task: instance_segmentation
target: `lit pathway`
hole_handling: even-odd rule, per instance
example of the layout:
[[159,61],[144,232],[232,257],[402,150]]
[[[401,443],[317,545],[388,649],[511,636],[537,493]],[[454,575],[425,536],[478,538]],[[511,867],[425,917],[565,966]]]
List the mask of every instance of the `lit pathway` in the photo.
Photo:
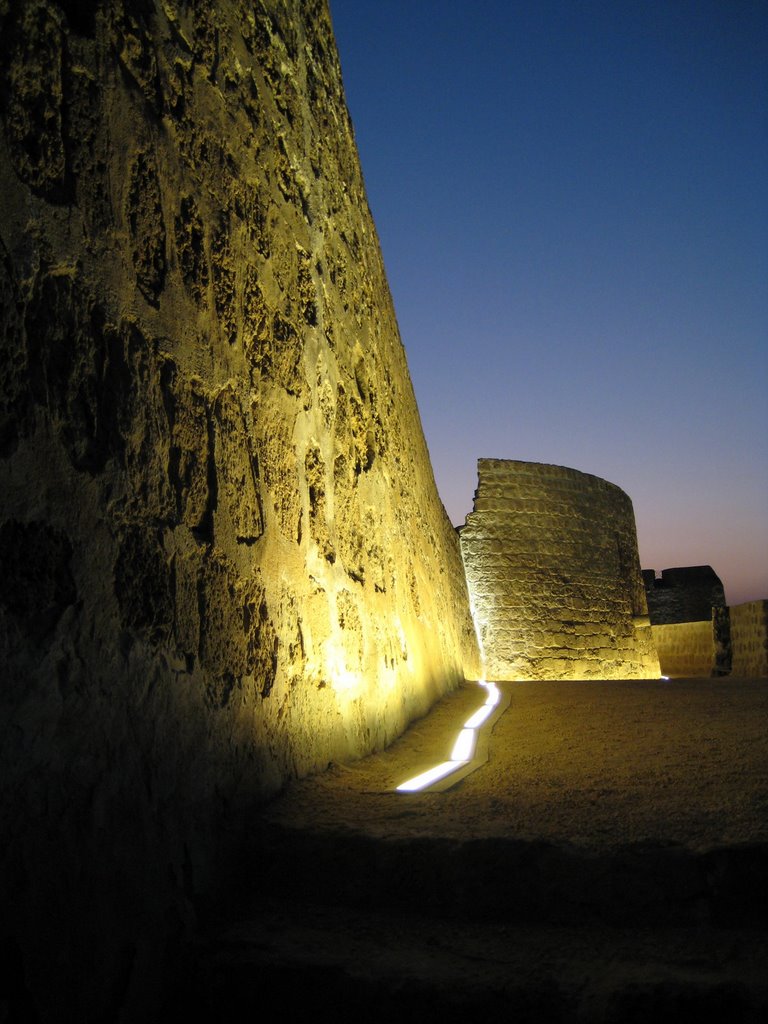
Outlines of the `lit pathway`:
[[430,791],[443,791],[449,789],[485,763],[488,758],[488,738],[495,723],[509,706],[511,695],[509,690],[502,692],[496,684],[482,680],[477,684],[487,691],[486,701],[468,718],[459,732],[449,759],[442,762],[397,786],[397,791],[407,793]]
[[[643,680],[498,682],[497,687],[510,702],[509,712],[482,724],[473,763],[483,767],[467,777],[468,765],[458,764],[427,791],[397,792],[397,785],[448,759],[459,729],[487,699],[489,691],[467,682],[441,700],[389,747],[377,753],[295,781],[263,810],[264,818],[293,830],[341,836],[352,832],[369,838],[407,841],[415,836],[541,840],[607,850],[652,839],[701,849],[744,843],[768,843],[768,687],[765,680],[698,679],[665,681]],[[485,764],[479,760],[486,745],[489,756]]]

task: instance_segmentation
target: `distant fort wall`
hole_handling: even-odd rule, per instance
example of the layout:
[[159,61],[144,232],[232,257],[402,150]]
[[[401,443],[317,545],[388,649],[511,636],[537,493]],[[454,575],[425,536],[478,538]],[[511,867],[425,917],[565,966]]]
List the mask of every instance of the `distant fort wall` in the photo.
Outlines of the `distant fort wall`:
[[634,515],[630,498],[618,487],[597,477],[559,466],[511,460],[479,459],[478,482],[473,509],[459,533],[471,604],[489,679],[566,679],[658,677],[659,669],[652,638],[638,556]]
[[730,619],[732,654],[732,664],[731,675],[737,677],[764,678],[768,677],[768,600],[758,600],[730,607]]
[[727,607],[723,584],[710,565],[668,568],[657,574],[655,570],[642,570],[654,642],[658,653],[662,674],[672,677],[701,677],[730,675],[736,677],[768,677],[768,601],[760,600]]
[[658,655],[662,674],[671,677],[707,677],[727,675],[731,668],[731,647],[729,619],[723,584],[710,565],[667,568],[658,573],[653,569],[642,570],[654,642]]
[[723,608],[726,604],[724,589],[721,581],[710,565],[667,568],[658,573],[652,569],[642,571],[646,591],[649,614],[653,625],[710,620],[712,608]]
[[661,674],[673,678],[709,677],[714,674],[715,660],[715,644],[711,619],[691,622],[682,622],[652,626],[652,633],[660,664]]

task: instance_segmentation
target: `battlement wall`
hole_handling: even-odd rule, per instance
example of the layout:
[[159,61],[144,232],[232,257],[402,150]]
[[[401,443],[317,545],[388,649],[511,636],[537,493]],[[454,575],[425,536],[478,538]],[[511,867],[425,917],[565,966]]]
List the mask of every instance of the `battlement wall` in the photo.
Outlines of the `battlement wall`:
[[642,574],[645,586],[650,618],[653,625],[703,621],[710,618],[712,608],[724,608],[726,604],[723,584],[710,565],[666,568],[658,575],[654,569],[643,570]]
[[560,466],[510,460],[479,459],[474,509],[459,532],[471,604],[489,679],[565,679],[658,677],[659,669],[652,638],[638,555],[634,514],[630,499],[620,488],[598,477]]

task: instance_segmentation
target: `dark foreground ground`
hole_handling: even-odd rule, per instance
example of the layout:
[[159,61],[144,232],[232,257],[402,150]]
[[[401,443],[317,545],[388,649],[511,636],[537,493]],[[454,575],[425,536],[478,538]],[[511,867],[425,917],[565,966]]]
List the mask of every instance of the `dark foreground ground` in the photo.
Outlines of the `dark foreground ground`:
[[254,822],[253,839],[233,901],[217,908],[190,953],[188,974],[170,1000],[192,1020],[237,1020],[275,1003],[283,1019],[388,1021],[477,1020],[606,1022],[723,1020],[764,1022],[768,1013],[768,680],[679,680],[671,682],[509,683],[510,705],[489,736],[487,763],[446,793],[395,794],[395,785],[447,756],[459,726],[483,700],[478,687],[468,685],[444,701],[386,752],[293,785]]

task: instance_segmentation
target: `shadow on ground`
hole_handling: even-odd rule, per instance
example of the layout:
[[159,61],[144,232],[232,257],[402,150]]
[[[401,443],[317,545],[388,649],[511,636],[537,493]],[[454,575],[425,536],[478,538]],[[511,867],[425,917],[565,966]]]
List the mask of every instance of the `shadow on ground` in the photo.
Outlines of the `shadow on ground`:
[[241,869],[220,900],[200,912],[205,925],[190,948],[185,973],[168,1000],[190,1020],[234,1020],[274,1001],[289,1019],[390,1021],[483,1020],[612,1022],[698,1020],[708,1013],[736,1022],[768,1019],[768,742],[765,735],[768,687],[764,681],[699,681],[511,684],[510,708],[493,729],[487,764],[446,793],[405,795],[392,792],[397,783],[446,757],[459,726],[482,700],[477,687],[467,686],[445,700],[390,749],[363,761],[295,784],[254,819]]

